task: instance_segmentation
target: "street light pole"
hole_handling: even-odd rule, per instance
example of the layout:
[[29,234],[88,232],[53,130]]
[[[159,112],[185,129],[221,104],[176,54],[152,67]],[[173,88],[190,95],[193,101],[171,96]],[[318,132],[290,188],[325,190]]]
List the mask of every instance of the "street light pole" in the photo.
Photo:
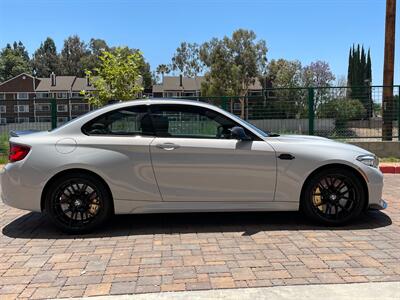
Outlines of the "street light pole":
[[396,0],[387,0],[386,5],[385,38],[384,60],[383,81],[383,98],[382,113],[383,117],[382,134],[382,140],[391,141],[393,134],[394,100],[393,94],[394,74],[394,62],[395,40],[395,30],[396,8]]

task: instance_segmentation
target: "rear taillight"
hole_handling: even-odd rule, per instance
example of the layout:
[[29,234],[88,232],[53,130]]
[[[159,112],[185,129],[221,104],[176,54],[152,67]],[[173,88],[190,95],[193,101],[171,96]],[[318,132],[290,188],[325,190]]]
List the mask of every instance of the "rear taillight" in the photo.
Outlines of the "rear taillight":
[[30,147],[26,145],[22,145],[18,144],[10,143],[9,162],[16,162],[21,160],[25,158],[29,152],[30,151]]

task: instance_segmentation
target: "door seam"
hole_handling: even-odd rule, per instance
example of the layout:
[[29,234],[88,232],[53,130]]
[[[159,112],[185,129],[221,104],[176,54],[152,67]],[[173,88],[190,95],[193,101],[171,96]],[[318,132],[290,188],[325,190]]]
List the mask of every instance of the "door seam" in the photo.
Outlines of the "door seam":
[[154,139],[150,142],[149,147],[149,152],[150,160],[153,172],[153,174],[157,187],[158,190],[160,195],[161,201],[164,202],[163,196],[160,189],[157,178],[156,173],[154,167],[152,155],[151,147],[153,143],[156,139],[158,137],[154,137]]

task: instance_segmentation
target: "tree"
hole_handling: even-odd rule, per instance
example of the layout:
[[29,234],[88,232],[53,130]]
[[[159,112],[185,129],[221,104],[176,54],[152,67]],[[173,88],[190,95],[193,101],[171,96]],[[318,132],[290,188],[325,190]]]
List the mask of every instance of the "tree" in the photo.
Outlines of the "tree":
[[332,72],[328,63],[324,61],[318,60],[309,64],[311,65],[305,66],[302,70],[302,85],[305,87],[329,87],[336,78]]
[[348,74],[347,83],[350,88],[347,94],[348,98],[359,99],[363,104],[367,112],[367,117],[371,117],[373,110],[373,104],[370,85],[372,81],[372,67],[370,51],[369,49],[366,57],[365,51],[363,46],[357,45],[357,47],[354,46],[350,48],[349,57]]
[[142,58],[142,60],[140,68],[140,72],[142,79],[143,88],[151,93],[152,86],[153,84],[153,80],[151,71],[150,64],[143,59],[145,58]]
[[250,86],[255,83],[256,78],[265,73],[267,47],[264,40],[256,41],[256,34],[252,31],[241,29],[234,31],[231,37],[226,36],[222,39],[213,38],[212,40],[203,44],[199,52],[201,60],[208,69],[205,75],[205,82],[202,83],[202,95],[236,95],[240,96],[241,108],[241,116],[244,117],[244,98],[247,94]]
[[306,113],[308,108],[306,94],[307,90],[297,88],[301,87],[302,73],[302,66],[300,62],[296,60],[291,61],[283,59],[272,59],[267,66],[267,78],[273,88],[278,88],[278,89],[270,91],[267,95],[272,97],[269,110],[271,110],[270,114],[277,116],[280,118],[298,118],[303,117]]
[[10,44],[8,44],[2,50],[0,53],[0,82],[5,81],[13,77],[25,72],[27,73],[31,73],[31,67],[28,53],[25,48],[21,41],[18,42],[14,42],[12,48]]
[[96,39],[92,38],[89,43],[88,47],[88,51],[87,55],[83,56],[82,59],[82,65],[85,71],[86,70],[90,70],[92,71],[100,65],[100,61],[99,56],[105,51],[110,51],[110,47],[107,44],[105,40],[101,39]]
[[85,44],[77,35],[68,37],[64,42],[64,45],[61,54],[61,71],[62,75],[73,75],[81,77],[85,75],[85,70],[83,64],[84,60],[90,53]]
[[267,77],[271,83],[273,88],[287,88],[300,87],[302,78],[302,67],[300,62],[296,60],[291,61],[283,59],[272,59],[267,66]]
[[334,75],[331,71],[329,64],[326,62],[317,60],[309,65],[302,68],[302,87],[317,87],[314,90],[314,109],[316,109],[320,103],[323,103],[331,99],[336,89],[327,89],[323,87],[330,87],[333,81],[336,79]]
[[166,74],[170,73],[171,69],[170,66],[169,66],[165,64],[161,64],[157,67],[156,72],[157,74],[162,76],[162,80],[164,80],[164,74]]
[[90,103],[96,106],[100,106],[105,104],[112,100],[119,100],[123,101],[135,99],[143,89],[141,82],[140,68],[143,62],[143,55],[138,51],[133,51],[126,47],[124,48],[118,47],[111,51],[105,51],[99,56],[100,62],[100,66],[94,70],[96,74],[94,77],[92,72],[88,70],[85,72],[93,84],[96,92],[92,95],[84,91],[81,92],[85,94]]
[[52,72],[56,74],[60,74],[60,59],[58,55],[56,50],[56,46],[53,40],[49,36],[40,46],[35,52],[33,56],[32,63],[34,72],[36,76],[41,77],[49,77]]
[[194,77],[202,71],[203,65],[200,59],[200,47],[197,43],[192,43],[182,42],[180,46],[177,48],[175,53],[172,59],[172,70],[178,70],[183,75],[189,77]]

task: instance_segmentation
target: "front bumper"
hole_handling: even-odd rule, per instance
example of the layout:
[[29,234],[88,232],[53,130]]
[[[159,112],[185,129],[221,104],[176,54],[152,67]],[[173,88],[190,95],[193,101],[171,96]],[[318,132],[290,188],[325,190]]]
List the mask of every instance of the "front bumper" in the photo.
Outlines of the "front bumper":
[[369,209],[376,210],[383,210],[387,208],[387,202],[382,199],[378,202],[380,203],[373,203],[369,205]]

